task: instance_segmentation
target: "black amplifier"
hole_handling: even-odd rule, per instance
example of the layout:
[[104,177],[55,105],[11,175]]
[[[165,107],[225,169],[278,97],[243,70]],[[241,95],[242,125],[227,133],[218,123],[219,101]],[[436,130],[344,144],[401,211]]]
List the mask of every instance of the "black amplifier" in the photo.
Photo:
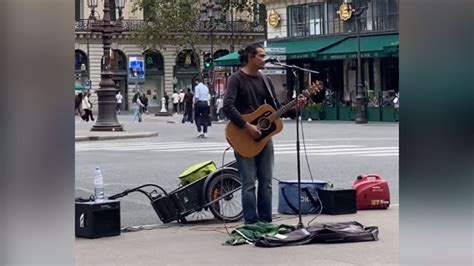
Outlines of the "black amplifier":
[[328,188],[322,188],[318,190],[318,194],[321,201],[323,207],[322,212],[324,214],[330,214],[332,215],[357,213],[356,200],[356,190],[351,188],[352,189]]
[[107,236],[120,235],[121,220],[120,215],[120,202],[115,200],[106,200],[100,203],[91,201],[83,202],[75,202],[75,234],[77,237],[90,238],[97,238]]

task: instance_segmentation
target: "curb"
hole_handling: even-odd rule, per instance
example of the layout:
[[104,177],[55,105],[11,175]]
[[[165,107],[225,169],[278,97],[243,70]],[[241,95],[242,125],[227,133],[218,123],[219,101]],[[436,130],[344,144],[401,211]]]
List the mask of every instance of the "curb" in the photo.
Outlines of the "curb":
[[141,138],[154,137],[158,136],[158,132],[152,132],[150,133],[133,134],[123,135],[112,135],[106,136],[108,135],[102,136],[95,135],[87,136],[76,136],[75,138],[75,142],[90,141],[110,140],[121,139]]

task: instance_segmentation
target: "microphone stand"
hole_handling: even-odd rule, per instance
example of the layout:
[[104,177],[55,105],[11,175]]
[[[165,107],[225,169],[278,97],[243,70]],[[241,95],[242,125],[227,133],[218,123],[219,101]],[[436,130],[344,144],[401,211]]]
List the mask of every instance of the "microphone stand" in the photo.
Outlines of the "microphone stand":
[[[302,222],[301,203],[301,177],[300,154],[300,143],[299,134],[300,112],[300,105],[298,99],[296,101],[296,140],[297,162],[297,167],[298,189],[298,215],[299,219],[298,223],[296,227],[298,229],[305,227]],[[296,71],[299,70],[305,72],[307,72],[319,74],[319,72],[294,65],[289,65],[278,62],[280,61],[276,61],[271,63],[273,64],[291,69],[293,75],[295,79],[296,98],[298,98],[300,91],[299,77]]]

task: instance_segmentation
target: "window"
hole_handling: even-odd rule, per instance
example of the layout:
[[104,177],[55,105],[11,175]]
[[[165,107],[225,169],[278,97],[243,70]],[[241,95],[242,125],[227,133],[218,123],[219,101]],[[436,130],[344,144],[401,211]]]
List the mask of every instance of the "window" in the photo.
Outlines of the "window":
[[295,37],[314,35],[320,35],[325,33],[326,31],[324,24],[325,22],[325,3],[315,3],[315,4],[292,6],[291,5],[288,9],[289,18],[288,19],[289,23],[288,27],[289,27],[290,36]]
[[109,0],[110,15],[111,21],[115,21],[117,17],[116,13],[117,13],[116,5],[115,4],[115,0]]
[[309,25],[310,35],[319,35],[324,33],[323,25],[324,21],[324,9],[322,5],[313,5],[309,6]]
[[83,0],[75,0],[75,20],[78,21],[82,19],[83,19]]
[[[314,35],[334,34],[341,33],[354,33],[356,29],[355,19],[350,19],[347,21],[342,21],[337,13],[342,2],[339,0],[328,0],[326,2],[289,6],[287,11],[288,33],[288,37],[298,37]],[[398,9],[399,11],[399,0],[353,0],[351,5],[355,8],[362,7],[367,7],[360,18],[360,31],[367,31],[394,30],[399,29]]]
[[256,22],[262,25],[265,25],[266,17],[266,6],[263,4],[254,4],[254,22]]
[[290,34],[289,35],[293,37],[306,36],[308,31],[307,28],[306,22],[307,20],[305,14],[306,16],[306,5],[302,6],[297,6],[289,7],[289,30]]

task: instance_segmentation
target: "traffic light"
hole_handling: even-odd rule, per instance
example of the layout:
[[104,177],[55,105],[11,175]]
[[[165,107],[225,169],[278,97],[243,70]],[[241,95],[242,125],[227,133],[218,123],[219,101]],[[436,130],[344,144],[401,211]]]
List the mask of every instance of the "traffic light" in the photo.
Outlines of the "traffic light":
[[212,54],[209,52],[204,52],[203,56],[204,68],[206,70],[210,70],[212,67],[213,63]]

